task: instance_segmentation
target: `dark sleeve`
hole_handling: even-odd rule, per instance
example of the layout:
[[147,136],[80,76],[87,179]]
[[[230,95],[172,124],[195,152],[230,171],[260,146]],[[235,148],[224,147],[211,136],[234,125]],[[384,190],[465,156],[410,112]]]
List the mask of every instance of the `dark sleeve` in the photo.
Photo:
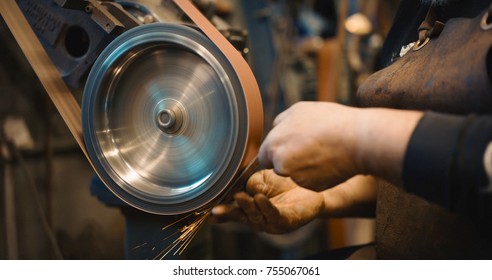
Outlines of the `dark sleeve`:
[[492,213],[489,206],[490,195],[482,191],[488,184],[488,179],[483,162],[484,154],[487,146],[492,140],[492,116],[457,116],[427,112],[417,126],[411,138],[404,158],[403,171],[404,186],[406,190],[438,204],[453,211],[459,212],[475,219]]

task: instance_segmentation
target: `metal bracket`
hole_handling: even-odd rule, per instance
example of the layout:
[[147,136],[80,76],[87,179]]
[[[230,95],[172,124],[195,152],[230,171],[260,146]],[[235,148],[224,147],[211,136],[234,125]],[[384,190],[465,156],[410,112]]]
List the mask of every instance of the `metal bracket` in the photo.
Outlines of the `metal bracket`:
[[[134,27],[139,25],[138,21],[125,11],[117,3],[106,2],[100,3],[96,0],[54,0],[54,2],[63,8],[77,10],[81,10],[91,15],[91,19],[101,27],[107,34],[118,35],[127,29]],[[129,26],[126,26],[122,21],[123,19]]]

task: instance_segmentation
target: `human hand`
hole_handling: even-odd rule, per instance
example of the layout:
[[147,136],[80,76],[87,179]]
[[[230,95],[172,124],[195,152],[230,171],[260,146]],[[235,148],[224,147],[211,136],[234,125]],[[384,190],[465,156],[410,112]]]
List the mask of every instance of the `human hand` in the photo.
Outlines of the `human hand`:
[[320,190],[335,186],[357,175],[371,175],[384,179],[397,185],[401,185],[401,174],[403,159],[408,142],[417,124],[422,116],[422,112],[375,108],[354,108],[334,103],[322,102],[300,102],[278,115],[274,122],[274,126],[265,139],[260,148],[258,157],[261,164],[267,168],[273,168],[276,173],[282,176],[289,177],[299,186],[315,190]]
[[246,192],[241,192],[234,195],[235,204],[229,205],[220,205],[213,208],[210,218],[212,222],[236,221],[245,224],[258,231],[262,231],[276,234],[289,232],[298,228],[317,218],[320,213],[324,208],[323,195],[317,192],[302,188],[296,185],[293,181],[288,178],[279,176],[271,170],[262,170],[252,175],[248,181],[246,187]]
[[261,145],[259,152],[260,163],[267,168],[273,168],[276,173],[282,176],[291,177],[294,182],[301,186],[316,190],[320,190],[326,187],[334,186],[356,175],[359,169],[357,165],[355,119],[356,109],[334,103],[320,102],[300,102],[278,115],[274,122],[274,126]]

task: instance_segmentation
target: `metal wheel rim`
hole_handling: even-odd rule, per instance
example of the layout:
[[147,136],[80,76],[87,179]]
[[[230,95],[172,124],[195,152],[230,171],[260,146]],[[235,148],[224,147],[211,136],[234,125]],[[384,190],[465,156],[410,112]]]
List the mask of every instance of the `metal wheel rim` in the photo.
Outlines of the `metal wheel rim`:
[[[222,192],[237,173],[246,147],[247,129],[246,103],[243,92],[233,68],[217,47],[199,32],[186,26],[160,23],[137,27],[121,35],[107,47],[95,63],[87,81],[82,104],[84,136],[89,155],[97,173],[113,193],[131,205],[145,211],[158,214],[180,214],[196,209],[210,202]],[[179,187],[157,184],[134,169],[128,159],[114,158],[109,151],[117,147],[109,113],[114,105],[115,90],[124,78],[123,75],[132,69],[135,62],[156,51],[167,51],[182,52],[203,62],[212,69],[223,88],[228,100],[230,121],[229,126],[230,130],[227,142],[218,152],[220,161],[209,175],[193,179],[195,183]],[[166,102],[164,97],[160,102]],[[109,93],[104,91],[109,88]],[[127,175],[132,172],[137,174]],[[189,125],[185,119],[185,125]]]

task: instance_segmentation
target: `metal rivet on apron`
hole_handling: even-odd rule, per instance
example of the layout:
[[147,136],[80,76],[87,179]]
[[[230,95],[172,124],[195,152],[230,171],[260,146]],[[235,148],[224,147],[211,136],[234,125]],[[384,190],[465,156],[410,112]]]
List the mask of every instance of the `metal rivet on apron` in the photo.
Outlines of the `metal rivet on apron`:
[[412,49],[413,51],[417,51],[424,47],[430,40],[430,37],[427,37],[422,43],[419,41],[416,42]]
[[486,31],[492,29],[492,14],[491,16],[490,11],[487,11],[484,15],[481,21],[481,28]]

